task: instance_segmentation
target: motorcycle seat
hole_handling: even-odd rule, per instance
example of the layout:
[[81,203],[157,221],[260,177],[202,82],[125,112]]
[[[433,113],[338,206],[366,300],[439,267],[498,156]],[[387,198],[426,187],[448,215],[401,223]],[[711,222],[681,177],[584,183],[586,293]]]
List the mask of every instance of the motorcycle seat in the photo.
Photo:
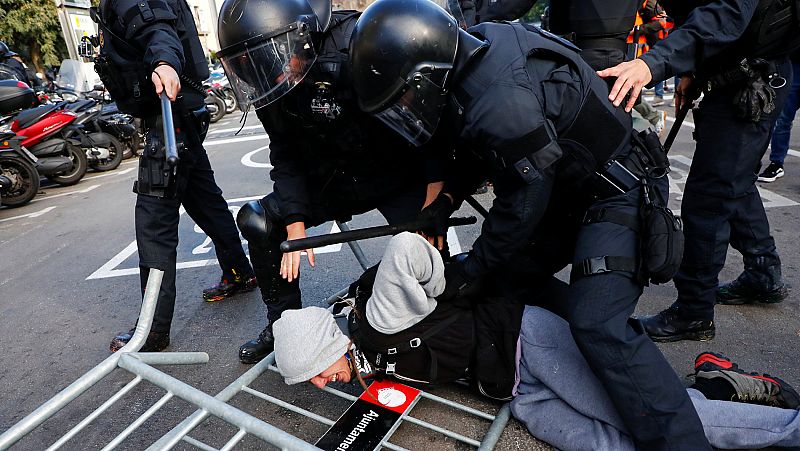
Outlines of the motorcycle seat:
[[96,101],[89,99],[84,99],[82,100],[77,100],[69,104],[67,104],[67,108],[72,111],[76,112],[80,112],[92,107],[98,103]]
[[37,107],[25,110],[17,114],[14,120],[18,121],[18,128],[23,129],[29,127],[41,119],[48,114],[60,108],[59,105],[43,105]]

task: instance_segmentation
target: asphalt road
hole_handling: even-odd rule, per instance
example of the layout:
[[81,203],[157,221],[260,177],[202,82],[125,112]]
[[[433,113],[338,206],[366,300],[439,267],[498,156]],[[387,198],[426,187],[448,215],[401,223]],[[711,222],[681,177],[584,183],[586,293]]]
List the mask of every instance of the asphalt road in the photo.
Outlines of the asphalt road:
[[[0,431],[5,430],[107,356],[112,335],[133,326],[140,304],[133,222],[134,194],[130,191],[136,172],[135,160],[127,160],[114,172],[90,174],[75,187],[46,187],[30,205],[15,209],[0,209]],[[165,368],[168,373],[213,395],[250,367],[239,363],[236,353],[240,344],[256,336],[264,324],[265,309],[256,291],[217,303],[205,303],[200,290],[215,283],[220,276],[208,238],[184,215],[181,220],[177,303],[169,351],[207,351],[210,363],[197,366]],[[717,307],[717,336],[711,343],[683,342],[659,346],[679,374],[689,374],[692,359],[701,351],[712,350],[734,357],[742,368],[777,373],[793,385],[800,385],[800,361],[796,358],[800,336],[800,309],[794,291],[786,302],[772,306]],[[252,114],[239,137],[233,134],[239,127],[237,113],[213,126],[205,145],[233,214],[247,200],[258,198],[271,191],[266,137]],[[800,181],[792,176],[800,171],[800,152],[793,152],[786,160],[787,177],[760,187],[789,282],[799,284]],[[317,251],[317,268],[310,269],[304,262],[302,284],[306,305],[322,305],[325,298],[353,280],[361,271],[347,247],[335,246]],[[20,442],[14,449],[43,449],[132,378],[119,370]],[[149,386],[126,397],[65,449],[100,449],[164,393]],[[285,400],[335,419],[348,405],[308,386],[288,388],[272,373],[253,384]],[[327,428],[241,394],[233,404],[265,420],[313,442]],[[195,409],[185,402],[173,400],[122,444],[121,449],[143,449]],[[672,208],[680,209],[680,195],[693,152],[691,115],[672,149]],[[446,409],[422,404],[418,415],[476,438],[485,431],[487,423],[463,418]],[[452,440],[405,426],[398,433],[397,443],[412,449],[464,449]],[[669,305],[676,295],[673,285],[648,287],[640,303],[638,314],[654,313]],[[500,449],[548,449],[517,423],[512,422],[501,439]],[[196,435],[219,447],[236,431],[216,420],[202,427]],[[493,412],[499,406],[479,400],[458,388],[443,388],[435,392]],[[450,246],[467,250],[480,229],[477,225],[458,228]],[[721,279],[733,279],[742,270],[741,257],[732,249]],[[378,261],[385,239],[376,239],[361,243],[370,261]],[[377,212],[354,218],[350,226],[358,227],[384,224]],[[248,437],[238,449],[256,449],[262,443]],[[478,196],[483,205],[491,205],[491,194]],[[332,223],[318,227],[317,234],[331,231]],[[792,138],[793,147],[800,149],[800,134]],[[464,214],[474,213],[466,206]]]

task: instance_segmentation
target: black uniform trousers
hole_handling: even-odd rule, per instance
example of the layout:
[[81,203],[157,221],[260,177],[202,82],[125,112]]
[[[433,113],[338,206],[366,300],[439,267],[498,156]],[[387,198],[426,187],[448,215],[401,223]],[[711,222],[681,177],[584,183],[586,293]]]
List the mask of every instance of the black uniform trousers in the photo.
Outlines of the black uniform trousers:
[[721,89],[708,92],[694,113],[696,148],[684,191],[681,212],[685,234],[685,248],[681,267],[674,279],[679,296],[675,304],[686,317],[708,320],[713,319],[718,285],[718,276],[724,265],[729,244],[743,255],[744,271],[738,279],[759,291],[773,291],[781,282],[781,265],[761,199],[755,184],[761,166],[760,162],[768,146],[773,126],[791,86],[791,65],[785,60],[777,64],[777,70],[787,81],[785,86],[776,90],[775,110],[755,122],[737,117],[734,103],[735,89]]
[[[164,271],[152,328],[156,332],[169,332],[174,310],[176,291],[175,285],[179,222],[179,209],[182,204],[187,213],[212,240],[224,277],[233,278],[232,270],[245,277],[253,273],[242,247],[239,232],[221,190],[217,184],[206,152],[202,145],[203,136],[199,135],[199,124],[192,127],[182,127],[176,138],[186,146],[186,150],[181,153],[178,168],[178,186],[185,184],[173,199],[161,198],[138,194],[135,211],[136,236],[139,258],[141,288],[143,294],[151,267]],[[154,133],[161,133],[156,128],[148,131],[148,138]],[[190,140],[189,133],[196,133]],[[176,127],[179,122],[176,116]]]
[[[699,450],[710,449],[697,414],[680,379],[661,353],[632,316],[643,288],[633,272],[614,270],[585,276],[573,275],[570,282],[567,318],[576,342],[585,358],[608,392],[638,448],[650,450]],[[636,259],[639,254],[639,240],[636,231],[620,224],[609,222],[597,222],[582,225],[578,231],[572,263],[574,268],[589,258],[612,256]],[[601,210],[637,217],[642,204],[641,188],[637,188],[629,192],[596,202],[590,207],[590,211]],[[661,178],[658,183],[665,184],[668,180]]]
[[[312,227],[331,220],[348,221],[354,215],[377,209],[390,225],[416,220],[426,197],[426,183],[419,178],[408,175],[401,184],[393,184],[387,179],[395,176],[383,174],[384,178],[377,180],[373,190],[365,189],[352,189],[352,180],[348,182],[335,179],[323,187],[309,187],[311,217],[305,219],[305,227]],[[279,276],[280,263],[282,255],[278,245],[288,237],[281,210],[279,197],[275,193],[271,193],[259,201],[266,213],[268,224],[268,236],[263,240],[248,240],[251,259],[267,310],[267,317],[270,324],[279,319],[284,310],[302,308],[299,278],[289,282]],[[387,193],[379,187],[385,184],[400,187]],[[371,185],[366,183],[361,186]]]

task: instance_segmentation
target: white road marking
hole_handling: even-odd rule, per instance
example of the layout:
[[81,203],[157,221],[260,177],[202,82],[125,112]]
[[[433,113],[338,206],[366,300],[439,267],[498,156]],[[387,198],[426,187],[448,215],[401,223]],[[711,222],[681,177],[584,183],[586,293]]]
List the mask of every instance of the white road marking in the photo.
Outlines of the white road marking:
[[244,155],[241,160],[242,164],[249,167],[260,168],[273,168],[272,164],[266,163],[253,162],[252,158],[253,155],[269,148],[268,145],[256,149]]
[[131,172],[137,169],[136,167],[133,167],[119,171],[109,172],[102,174],[88,177],[84,177],[83,180],[89,180],[106,177],[112,176],[123,175]]
[[51,211],[56,208],[56,206],[51,206],[53,207],[48,207],[36,212],[25,214],[7,218],[0,219],[0,222],[4,222],[24,218],[35,218],[43,215]]
[[252,135],[233,138],[208,141],[204,142],[204,147],[235,143],[242,142],[261,140],[267,141],[268,139],[267,135],[264,133],[262,134]]
[[72,195],[75,194],[87,193],[103,185],[97,184],[88,187],[84,189],[61,193],[43,197],[36,198],[30,202],[33,203],[45,200]]
[[[230,132],[236,132],[240,130],[241,129],[239,127],[235,127],[231,128],[228,128],[208,131],[208,135],[214,134],[218,134]],[[242,128],[241,128],[242,131],[246,130],[259,129],[263,129],[263,126],[259,125],[255,125],[251,126],[246,126]]]

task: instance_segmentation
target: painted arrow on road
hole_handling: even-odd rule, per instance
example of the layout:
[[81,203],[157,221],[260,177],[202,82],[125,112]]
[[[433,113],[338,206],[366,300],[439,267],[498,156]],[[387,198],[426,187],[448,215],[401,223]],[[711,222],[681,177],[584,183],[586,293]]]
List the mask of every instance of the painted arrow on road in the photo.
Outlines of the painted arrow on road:
[[39,211],[22,215],[1,219],[0,218],[0,222],[4,222],[24,218],[35,218],[43,215],[53,210],[58,207],[52,206],[53,207],[48,207]]

